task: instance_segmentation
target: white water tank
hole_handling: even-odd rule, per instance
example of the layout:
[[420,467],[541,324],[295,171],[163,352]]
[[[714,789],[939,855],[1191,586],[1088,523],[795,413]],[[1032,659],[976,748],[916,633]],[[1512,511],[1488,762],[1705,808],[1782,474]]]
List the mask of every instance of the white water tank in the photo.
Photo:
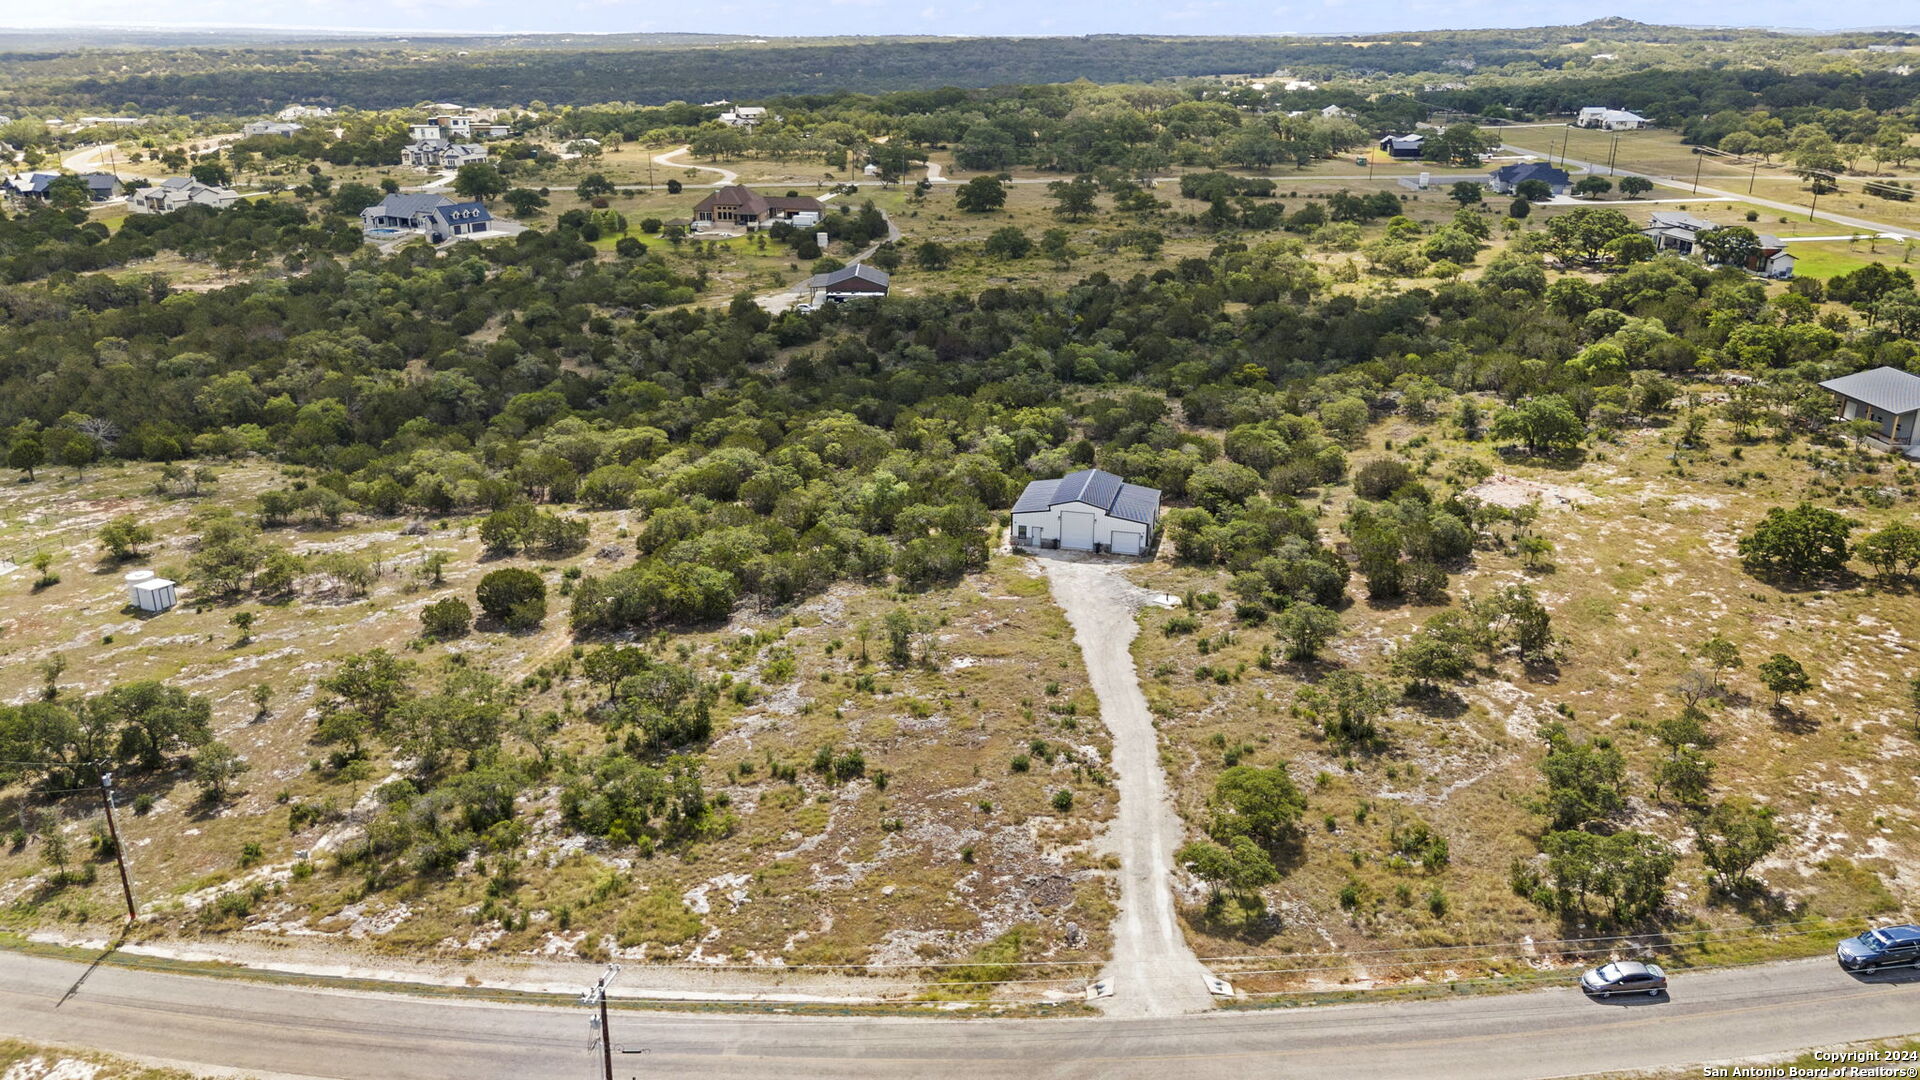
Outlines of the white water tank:
[[125,577],[131,604],[142,612],[156,613],[166,611],[177,602],[176,585],[172,580],[159,577],[151,570],[138,570],[128,573]]

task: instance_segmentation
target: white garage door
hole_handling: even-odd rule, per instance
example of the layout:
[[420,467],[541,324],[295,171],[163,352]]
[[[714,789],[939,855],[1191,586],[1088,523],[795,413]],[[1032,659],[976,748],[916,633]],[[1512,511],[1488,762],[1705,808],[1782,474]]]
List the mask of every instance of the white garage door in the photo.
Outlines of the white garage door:
[[1143,534],[1135,532],[1114,532],[1111,536],[1111,549],[1115,554],[1128,555],[1140,555],[1142,548]]
[[1094,545],[1094,515],[1085,513],[1062,513],[1060,516],[1062,529],[1061,546],[1069,549],[1091,551]]

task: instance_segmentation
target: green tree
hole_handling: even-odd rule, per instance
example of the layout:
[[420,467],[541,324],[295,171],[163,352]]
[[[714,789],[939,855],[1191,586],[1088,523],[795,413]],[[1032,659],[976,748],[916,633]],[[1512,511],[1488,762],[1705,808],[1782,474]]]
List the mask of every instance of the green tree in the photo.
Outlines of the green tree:
[[1854,553],[1873,568],[1881,577],[1891,577],[1897,574],[1910,576],[1920,564],[1920,529],[1902,522],[1897,522],[1863,537],[1855,547]]
[[235,781],[250,770],[250,765],[226,743],[216,740],[206,743],[198,749],[193,758],[193,780],[206,801],[216,803],[225,799]]
[[1055,214],[1070,221],[1077,221],[1097,210],[1097,185],[1091,177],[1079,176],[1070,181],[1055,181],[1048,184],[1049,197],[1056,202]]
[[1760,253],[1760,246],[1757,235],[1752,229],[1741,226],[1724,226],[1699,232],[1695,241],[1709,264],[1748,267]]
[[1498,146],[1498,140],[1487,135],[1473,124],[1461,122],[1450,125],[1437,134],[1428,136],[1422,144],[1422,156],[1427,160],[1464,168],[1479,166],[1485,154]]
[[1627,176],[1620,179],[1618,187],[1622,195],[1629,199],[1636,198],[1651,191],[1654,186],[1652,180],[1639,176]]
[[1463,208],[1483,202],[1483,186],[1477,181],[1463,180],[1453,183],[1449,188],[1449,197]]
[[1752,883],[1749,875],[1752,867],[1785,843],[1786,836],[1777,823],[1772,809],[1743,799],[1730,799],[1715,806],[1695,822],[1695,833],[1703,861],[1720,876],[1731,890]]
[[1607,244],[1620,237],[1638,234],[1637,226],[1620,211],[1607,207],[1582,207],[1549,219],[1546,230],[1548,245],[1555,253],[1566,259],[1590,262],[1596,261]]
[[496,166],[488,162],[470,162],[459,167],[454,178],[453,188],[456,193],[468,199],[490,202],[507,190],[507,181]]
[[463,636],[468,632],[472,617],[471,608],[458,597],[446,597],[424,606],[420,615],[424,635],[439,640],[447,640]]
[[1576,831],[1549,832],[1542,845],[1548,857],[1548,874],[1553,882],[1557,905],[1562,911],[1586,913],[1589,896],[1607,900],[1610,917],[1616,922],[1632,922],[1650,916],[1664,905],[1666,884],[1676,863],[1674,853],[1662,840],[1649,834],[1625,831],[1607,837]]
[[582,201],[589,201],[596,198],[607,197],[617,194],[617,189],[613,182],[602,173],[595,172],[582,177],[575,186],[576,196]]
[[1497,414],[1488,430],[1495,439],[1520,441],[1529,454],[1536,455],[1564,452],[1577,446],[1585,433],[1584,426],[1570,405],[1558,395],[1547,395],[1528,399]]
[[1737,644],[1716,633],[1697,647],[1696,653],[1712,670],[1715,686],[1719,687],[1722,673],[1743,668],[1744,660]]
[[490,572],[481,579],[476,592],[477,601],[482,611],[511,629],[528,629],[538,626],[544,619],[546,612],[546,585],[536,572],[520,568],[507,568]]
[[1552,188],[1546,181],[1537,179],[1522,180],[1515,188],[1516,202],[1510,209],[1510,215],[1517,218],[1527,217],[1527,212],[1514,212],[1524,207],[1530,213],[1532,203],[1549,201],[1553,195]]
[[549,199],[537,190],[524,187],[516,187],[505,191],[503,198],[516,217],[525,218],[535,215],[542,209],[549,205]]
[[1216,840],[1227,841],[1237,837],[1246,837],[1265,847],[1276,847],[1292,838],[1306,805],[1305,797],[1291,780],[1284,767],[1261,768],[1237,764],[1223,771],[1217,779],[1208,805],[1210,814],[1208,831]]
[[972,178],[956,190],[956,204],[960,210],[971,213],[987,213],[1004,207],[1007,197],[1006,188],[996,176],[982,175]]
[[1857,523],[1833,511],[1804,502],[1791,509],[1772,507],[1751,534],[1737,540],[1737,549],[1749,573],[1782,575],[1799,578],[1839,575],[1844,572],[1849,553],[1848,538]]
[[46,456],[43,446],[39,439],[28,434],[17,439],[12,443],[8,457],[8,467],[25,472],[27,481],[35,480],[35,469],[45,462]]
[[1278,873],[1269,855],[1247,837],[1236,837],[1226,845],[1205,841],[1194,841],[1183,846],[1176,854],[1176,860],[1209,886],[1217,900],[1223,890],[1243,899],[1258,889],[1278,880]]
[[1014,260],[1025,258],[1033,249],[1033,242],[1023,230],[1014,225],[1006,225],[996,230],[988,236],[984,248],[986,254],[993,257]]
[[1573,193],[1577,196],[1596,197],[1610,193],[1613,188],[1612,182],[1605,177],[1590,174],[1575,182],[1573,186]]
[[1774,694],[1774,706],[1779,707],[1784,695],[1804,693],[1813,687],[1813,683],[1802,665],[1786,653],[1774,653],[1766,660],[1760,663],[1756,669],[1767,689]]
[[1291,661],[1312,661],[1322,648],[1338,634],[1341,623],[1338,613],[1327,608],[1308,602],[1292,603],[1276,617],[1272,624],[1277,640],[1282,643],[1284,657]]
[[1542,730],[1549,748],[1541,767],[1547,785],[1546,808],[1554,829],[1577,829],[1591,822],[1611,816],[1624,806],[1625,761],[1622,755],[1609,739],[1598,737],[1585,741],[1573,739],[1559,722],[1554,722]]

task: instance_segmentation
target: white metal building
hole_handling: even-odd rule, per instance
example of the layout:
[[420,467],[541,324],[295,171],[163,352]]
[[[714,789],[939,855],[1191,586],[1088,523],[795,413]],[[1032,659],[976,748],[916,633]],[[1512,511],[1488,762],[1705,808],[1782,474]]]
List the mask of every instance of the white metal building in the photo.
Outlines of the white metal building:
[[151,570],[139,570],[127,574],[125,580],[128,586],[130,602],[141,611],[152,613],[162,612],[174,606],[177,600],[175,581],[156,576]]
[[1035,480],[1027,486],[1012,510],[1012,542],[1018,546],[1106,552],[1127,555],[1141,555],[1151,546],[1161,497],[1156,489],[1126,483],[1117,476],[1094,468],[1073,473],[1055,480]]

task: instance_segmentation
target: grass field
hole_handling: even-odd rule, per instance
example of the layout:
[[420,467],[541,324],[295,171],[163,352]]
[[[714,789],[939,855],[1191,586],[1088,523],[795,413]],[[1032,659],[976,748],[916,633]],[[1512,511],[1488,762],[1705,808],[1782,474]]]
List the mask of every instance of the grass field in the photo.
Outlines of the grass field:
[[[1920,879],[1910,869],[1920,846],[1920,818],[1908,799],[1915,730],[1904,694],[1917,665],[1908,629],[1920,618],[1920,599],[1907,589],[1862,585],[1839,591],[1788,591],[1747,576],[1733,554],[1733,541],[1771,506],[1809,496],[1837,503],[1868,528],[1905,517],[1897,507],[1871,509],[1861,493],[1874,488],[1912,493],[1920,473],[1881,457],[1839,457],[1843,470],[1823,487],[1805,461],[1805,447],[1736,443],[1715,428],[1710,451],[1677,454],[1667,428],[1641,428],[1594,446],[1579,470],[1513,463],[1451,436],[1444,424],[1384,423],[1354,457],[1404,455],[1444,490],[1470,458],[1494,475],[1474,493],[1507,502],[1542,501],[1539,532],[1554,544],[1550,570],[1535,570],[1502,549],[1480,549],[1450,582],[1455,601],[1515,581],[1537,588],[1565,642],[1565,662],[1548,671],[1488,671],[1440,701],[1407,699],[1391,712],[1389,749],[1378,755],[1336,755],[1290,708],[1300,688],[1343,668],[1383,676],[1391,648],[1438,608],[1355,600],[1325,663],[1260,669],[1254,661],[1272,634],[1234,623],[1230,599],[1217,611],[1150,614],[1135,652],[1166,743],[1163,756],[1190,826],[1202,826],[1211,783],[1229,761],[1286,766],[1309,800],[1299,851],[1280,884],[1266,890],[1264,914],[1207,913],[1198,890],[1187,898],[1187,933],[1201,955],[1316,953],[1327,970],[1294,976],[1293,984],[1449,977],[1553,961],[1555,940],[1591,936],[1602,928],[1541,913],[1507,888],[1508,864],[1533,855],[1543,819],[1529,808],[1540,788],[1538,724],[1560,718],[1579,734],[1611,736],[1629,757],[1631,810],[1619,825],[1664,835],[1684,854],[1673,882],[1671,928],[1748,926],[1824,918],[1840,924],[1920,906]],[[1775,807],[1792,841],[1761,868],[1765,892],[1734,901],[1709,891],[1681,808],[1654,797],[1647,777],[1658,754],[1649,727],[1680,708],[1672,688],[1692,665],[1696,646],[1717,632],[1738,643],[1747,663],[1713,717],[1716,797],[1747,793]],[[1450,839],[1452,861],[1439,872],[1396,866],[1388,833],[1420,820]],[[1775,650],[1807,663],[1816,689],[1775,709],[1750,670]],[[1144,586],[1171,593],[1228,592],[1222,574],[1155,563],[1135,575]],[[1718,957],[1804,952],[1824,943],[1795,933],[1713,938]],[[1491,943],[1517,943],[1505,949],[1454,954],[1449,965],[1390,953],[1346,958],[1349,951]],[[1336,487],[1323,500],[1322,530],[1332,535],[1351,494]],[[1164,633],[1176,613],[1200,619],[1195,633]]]
[[[11,702],[38,696],[40,664],[57,653],[67,662],[59,693],[72,698],[135,678],[158,677],[213,701],[215,730],[250,762],[242,792],[219,807],[200,802],[183,768],[126,780],[122,806],[151,799],[149,812],[121,815],[146,938],[219,933],[258,938],[291,937],[414,956],[537,955],[789,963],[906,963],[986,957],[1073,960],[1102,956],[1111,909],[1107,868],[1089,842],[1114,805],[1103,769],[1108,746],[1063,618],[1044,600],[1046,583],[1016,561],[1002,561],[951,589],[908,597],[844,585],[784,612],[746,612],[727,626],[677,636],[674,649],[727,689],[704,762],[707,789],[733,823],[727,832],[649,858],[560,829],[549,789],[525,795],[531,828],[506,900],[481,863],[375,890],[327,857],[379,806],[371,794],[389,767],[356,778],[314,767],[315,683],[341,655],[381,645],[430,669],[455,652],[521,686],[520,704],[561,717],[553,750],[595,752],[603,735],[579,715],[591,692],[573,671],[563,610],[533,634],[479,633],[447,645],[419,642],[418,609],[442,595],[467,595],[486,569],[468,519],[446,519],[412,531],[396,520],[348,520],[338,528],[270,530],[269,537],[301,552],[354,551],[378,568],[370,593],[355,598],[314,581],[288,604],[258,605],[252,640],[237,642],[230,605],[197,603],[185,571],[195,513],[222,506],[249,513],[254,492],[285,481],[271,467],[230,466],[196,499],[155,496],[151,467],[102,468],[79,480],[62,473],[0,489],[0,695]],[[63,887],[51,883],[36,842],[0,848],[0,921],[12,926],[100,926],[120,904],[110,863]],[[142,565],[186,583],[179,607],[145,619],[123,611],[122,566],[102,561],[92,533],[117,513],[136,513],[161,535]],[[932,623],[925,663],[902,669],[862,657],[861,628],[903,603]],[[0,822],[55,816],[78,850],[99,820],[95,798],[42,799],[17,788],[0,794]],[[570,568],[605,569],[636,521],[614,511],[585,514],[594,536],[581,556],[527,564],[561,587]],[[806,767],[823,745],[864,751],[868,780],[835,784]],[[347,814],[341,823],[290,824],[291,805],[330,804]],[[40,549],[52,553],[59,583],[34,589],[22,564]],[[451,557],[443,586],[431,585],[415,571],[428,550]],[[238,917],[213,917],[218,898],[255,892]],[[497,902],[527,914],[508,932],[490,914]],[[273,688],[272,707],[258,715],[248,693],[258,684]],[[1070,812],[1053,806],[1059,790],[1075,792]],[[293,872],[307,850],[319,873]]]

